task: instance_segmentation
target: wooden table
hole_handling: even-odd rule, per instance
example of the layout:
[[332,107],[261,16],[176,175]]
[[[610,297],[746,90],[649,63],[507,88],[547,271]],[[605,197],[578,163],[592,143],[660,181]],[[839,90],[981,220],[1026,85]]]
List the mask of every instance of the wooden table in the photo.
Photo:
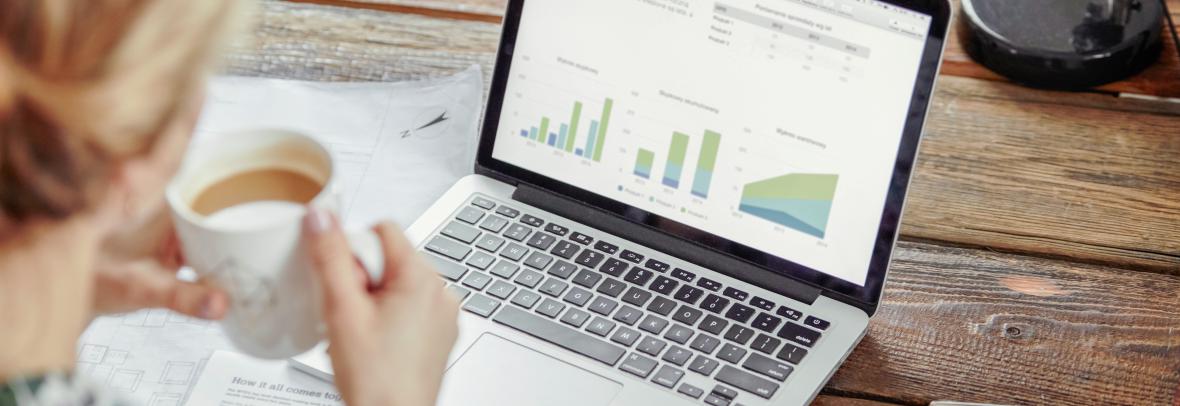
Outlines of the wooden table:
[[[1012,85],[969,61],[952,41],[932,109],[897,253],[881,307],[865,339],[823,391],[819,404],[924,404],[937,400],[1030,404],[1180,404],[1180,103],[1119,97],[1121,92],[1180,97],[1180,61],[1169,43],[1162,63],[1138,77],[1083,94],[1032,90]],[[228,72],[235,74],[332,81],[392,81],[437,76],[480,63],[490,74],[504,0],[272,0],[263,2],[261,24],[253,32],[252,43],[240,45],[230,57]],[[1180,11],[1180,0],[1169,0],[1173,10]]]

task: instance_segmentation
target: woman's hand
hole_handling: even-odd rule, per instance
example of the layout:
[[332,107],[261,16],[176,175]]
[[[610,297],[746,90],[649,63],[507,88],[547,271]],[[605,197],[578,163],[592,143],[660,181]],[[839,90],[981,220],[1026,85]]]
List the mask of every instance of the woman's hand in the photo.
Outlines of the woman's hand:
[[126,312],[147,308],[167,308],[191,316],[206,319],[221,319],[229,308],[229,297],[217,288],[204,284],[183,281],[177,278],[177,272],[184,262],[179,243],[169,216],[161,214],[143,224],[125,228],[107,239],[96,262],[93,309],[96,315]]
[[425,406],[435,404],[446,361],[457,335],[458,300],[442,288],[443,284],[427,262],[418,255],[402,233],[387,222],[374,227],[383,242],[385,265],[383,278],[370,284],[365,273],[360,269],[336,220],[331,214],[313,208],[305,220],[304,228],[310,254],[323,291],[325,320],[331,345],[329,351],[335,373],[335,381],[346,403],[353,406],[385,405],[406,406]]

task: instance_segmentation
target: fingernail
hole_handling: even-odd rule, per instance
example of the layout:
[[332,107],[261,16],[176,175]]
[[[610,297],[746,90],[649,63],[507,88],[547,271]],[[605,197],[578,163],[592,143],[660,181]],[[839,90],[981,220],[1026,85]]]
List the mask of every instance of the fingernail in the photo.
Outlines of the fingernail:
[[210,319],[213,317],[214,295],[206,295],[202,302],[198,311],[198,316],[205,319]]
[[327,231],[331,226],[331,222],[332,220],[330,214],[324,209],[313,206],[308,206],[308,213],[305,219],[305,223],[308,229],[314,232],[319,233]]

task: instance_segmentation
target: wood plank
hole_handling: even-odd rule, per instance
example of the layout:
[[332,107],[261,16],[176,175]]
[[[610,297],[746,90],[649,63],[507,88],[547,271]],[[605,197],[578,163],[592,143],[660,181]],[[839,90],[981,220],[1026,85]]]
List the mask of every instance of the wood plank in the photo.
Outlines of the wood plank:
[[1180,297],[1180,278],[1044,259],[915,243],[900,244],[883,305],[870,325],[868,335],[829,384],[829,390],[914,403],[947,400],[1013,404],[1175,404],[1180,383]]
[[896,403],[856,398],[830,394],[821,394],[812,401],[811,406],[894,406],[898,404]]

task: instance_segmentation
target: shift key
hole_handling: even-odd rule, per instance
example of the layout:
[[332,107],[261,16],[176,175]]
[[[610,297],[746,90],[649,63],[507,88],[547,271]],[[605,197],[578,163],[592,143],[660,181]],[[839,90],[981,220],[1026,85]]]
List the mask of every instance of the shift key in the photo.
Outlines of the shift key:
[[726,384],[731,385],[743,390],[768,399],[777,391],[779,385],[767,380],[725,364],[715,378],[719,381]]
[[462,261],[472,250],[472,248],[449,239],[440,236],[436,236],[429,241],[425,246],[427,250],[447,257],[457,261]]
[[508,305],[493,317],[494,321],[570,350],[591,358],[613,367],[625,353],[623,349],[592,337],[585,333],[571,329],[528,312]]

